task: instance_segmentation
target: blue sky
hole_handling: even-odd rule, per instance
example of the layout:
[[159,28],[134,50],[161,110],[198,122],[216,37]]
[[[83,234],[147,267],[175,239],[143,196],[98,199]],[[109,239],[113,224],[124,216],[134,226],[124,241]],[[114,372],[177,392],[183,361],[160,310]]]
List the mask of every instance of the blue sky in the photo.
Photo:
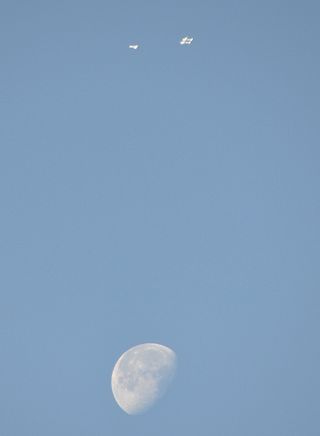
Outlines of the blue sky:
[[[0,344],[0,433],[4,436],[80,436],[123,435],[319,436],[320,349],[319,188],[320,6],[318,1],[167,1],[2,1],[0,7],[0,209]],[[123,351],[141,342],[159,342],[176,350],[180,367],[169,393],[159,404],[143,416],[127,416],[115,403],[109,386],[113,365]],[[193,46],[181,47],[178,42],[183,35],[194,36]],[[138,41],[141,50],[128,51],[127,44]]]

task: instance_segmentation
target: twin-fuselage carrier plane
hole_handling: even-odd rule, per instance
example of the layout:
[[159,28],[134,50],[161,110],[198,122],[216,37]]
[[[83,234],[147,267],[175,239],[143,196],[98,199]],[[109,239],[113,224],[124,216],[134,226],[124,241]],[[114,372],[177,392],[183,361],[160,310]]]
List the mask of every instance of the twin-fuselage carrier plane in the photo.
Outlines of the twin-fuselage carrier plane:
[[[193,39],[193,37],[185,36],[180,41],[180,45],[190,45],[192,43]],[[129,47],[129,49],[136,50],[139,48],[139,44],[130,44]]]

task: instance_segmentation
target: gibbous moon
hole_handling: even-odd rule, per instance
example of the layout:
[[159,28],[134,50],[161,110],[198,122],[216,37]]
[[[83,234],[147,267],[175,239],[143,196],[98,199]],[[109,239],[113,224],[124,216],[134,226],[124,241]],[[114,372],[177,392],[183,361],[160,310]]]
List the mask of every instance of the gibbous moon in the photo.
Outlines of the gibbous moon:
[[166,391],[169,384],[172,380],[176,369],[176,355],[174,351],[167,347],[159,344],[151,343],[146,343],[134,347],[125,352],[118,360],[113,370],[111,381],[112,392],[117,403],[125,412],[131,415],[142,413],[151,407]]

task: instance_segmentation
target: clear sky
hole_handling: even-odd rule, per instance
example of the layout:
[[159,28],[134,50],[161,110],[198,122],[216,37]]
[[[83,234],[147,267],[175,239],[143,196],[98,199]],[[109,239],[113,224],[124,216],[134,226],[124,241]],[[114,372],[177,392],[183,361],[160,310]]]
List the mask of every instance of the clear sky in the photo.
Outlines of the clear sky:
[[[125,436],[129,435],[234,436],[320,436],[320,275],[319,258],[320,236],[320,130],[319,79],[320,3],[316,0],[145,1],[87,0],[40,1],[2,0],[0,6],[0,351],[0,436]],[[158,342],[175,349],[179,360],[178,374],[166,397],[144,416],[127,416],[114,401],[110,387],[111,369],[122,352],[141,342]],[[179,38],[186,35],[195,37],[192,46],[179,46]],[[128,50],[128,43],[141,43],[139,51]]]

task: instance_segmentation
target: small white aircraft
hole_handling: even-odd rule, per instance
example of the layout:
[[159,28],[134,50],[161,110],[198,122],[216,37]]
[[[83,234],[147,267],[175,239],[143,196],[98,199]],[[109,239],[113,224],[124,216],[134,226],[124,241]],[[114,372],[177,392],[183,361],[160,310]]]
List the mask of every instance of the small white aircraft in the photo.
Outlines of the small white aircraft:
[[137,50],[139,47],[139,45],[137,44],[130,44],[129,47],[130,49]]
[[193,37],[190,37],[186,36],[184,37],[180,40],[180,44],[183,45],[190,45],[192,43],[193,39]]

